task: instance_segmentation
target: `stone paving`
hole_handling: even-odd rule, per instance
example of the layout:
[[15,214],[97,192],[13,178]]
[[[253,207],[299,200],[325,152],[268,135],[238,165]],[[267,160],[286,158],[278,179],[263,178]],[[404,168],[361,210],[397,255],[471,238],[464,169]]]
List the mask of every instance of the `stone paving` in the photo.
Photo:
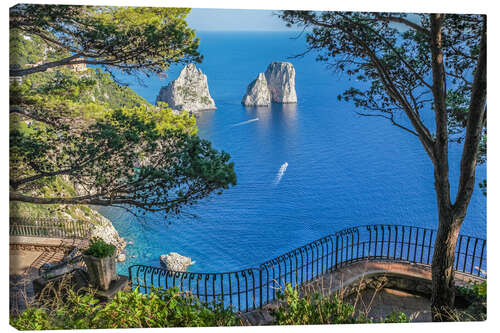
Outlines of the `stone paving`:
[[[413,313],[412,321],[430,321],[430,302],[428,298],[431,291],[431,266],[427,265],[393,261],[377,260],[379,261],[363,261],[350,264],[339,268],[333,272],[325,274],[314,280],[302,286],[302,293],[311,291],[318,292],[323,295],[330,295],[336,293],[341,293],[348,299],[354,302],[353,295],[361,294],[361,301],[365,305],[373,298],[369,308],[362,309],[376,319],[384,317],[393,311],[403,310],[410,317]],[[271,325],[273,319],[269,313],[270,309],[277,307],[275,302],[262,307],[264,308],[241,314],[242,320],[246,325]],[[455,285],[460,286],[473,281],[480,282],[484,280],[459,272],[455,272]],[[379,290],[379,295],[374,295],[373,290]]]
[[386,317],[392,312],[404,312],[411,322],[428,322],[432,321],[431,308],[431,304],[430,299],[425,297],[395,289],[387,288],[382,288],[378,290],[370,289],[364,290],[357,294],[346,298],[346,302],[354,305],[357,312],[376,321]]

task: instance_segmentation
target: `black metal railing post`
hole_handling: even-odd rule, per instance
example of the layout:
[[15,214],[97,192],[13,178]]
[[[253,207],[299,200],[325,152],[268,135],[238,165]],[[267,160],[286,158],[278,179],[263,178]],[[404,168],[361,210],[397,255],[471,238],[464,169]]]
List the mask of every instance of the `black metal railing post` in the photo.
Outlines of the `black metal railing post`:
[[337,270],[338,266],[338,243],[339,237],[340,236],[336,235],[335,242],[335,270]]

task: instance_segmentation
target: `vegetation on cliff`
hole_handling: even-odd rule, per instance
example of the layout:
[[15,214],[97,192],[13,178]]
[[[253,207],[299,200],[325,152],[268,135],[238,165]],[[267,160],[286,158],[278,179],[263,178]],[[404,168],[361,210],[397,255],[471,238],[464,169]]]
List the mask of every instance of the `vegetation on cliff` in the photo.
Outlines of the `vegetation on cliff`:
[[[10,192],[11,208],[33,210],[34,205],[50,208],[59,205],[79,207],[83,205],[112,206],[124,208],[135,214],[147,212],[179,213],[183,207],[236,183],[236,176],[228,153],[215,151],[209,142],[198,138],[195,118],[185,113],[178,115],[165,104],[153,106],[129,89],[114,82],[111,69],[115,68],[131,74],[140,71],[148,73],[164,71],[170,64],[202,60],[197,50],[198,40],[183,21],[188,10],[168,8],[148,8],[68,6],[17,5],[10,10],[11,49],[10,53],[12,82],[10,92]],[[103,45],[99,36],[105,36],[108,45]],[[100,65],[99,68],[87,68],[84,64]],[[83,29],[77,33],[70,27]]]

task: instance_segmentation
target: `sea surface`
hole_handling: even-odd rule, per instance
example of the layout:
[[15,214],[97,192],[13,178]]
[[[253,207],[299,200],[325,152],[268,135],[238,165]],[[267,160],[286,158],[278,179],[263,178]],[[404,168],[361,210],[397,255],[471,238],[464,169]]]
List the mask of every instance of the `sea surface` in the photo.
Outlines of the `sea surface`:
[[[336,96],[349,87],[363,87],[362,83],[348,80],[346,76],[328,69],[325,63],[316,62],[313,52],[301,58],[289,58],[306,50],[304,36],[294,39],[297,33],[255,32],[197,32],[201,40],[200,49],[205,58],[199,67],[207,76],[211,94],[218,110],[203,112],[198,119],[199,135],[211,141],[216,148],[228,152],[235,165],[238,185],[218,195],[213,195],[186,211],[192,214],[166,219],[150,213],[140,220],[121,210],[102,208],[98,209],[112,221],[122,237],[133,242],[127,249],[127,261],[118,264],[118,272],[126,274],[128,265],[137,264],[159,265],[159,255],[175,251],[197,262],[188,270],[200,272],[220,272],[252,267],[266,260],[345,227],[369,224],[401,224],[437,228],[437,209],[433,181],[432,163],[416,137],[392,125],[385,119],[357,115],[353,104],[338,101]],[[243,107],[241,100],[249,83],[273,61],[291,61],[295,67],[298,104],[274,104],[270,107]],[[474,236],[486,237],[486,198],[476,186],[461,232]],[[171,67],[166,79],[142,77],[142,84],[132,77],[121,76],[137,93],[153,104],[161,87],[177,77],[182,66]],[[450,172],[452,192],[456,192],[461,148],[459,144],[450,144]],[[486,177],[486,165],[480,165],[476,170],[478,182]]]

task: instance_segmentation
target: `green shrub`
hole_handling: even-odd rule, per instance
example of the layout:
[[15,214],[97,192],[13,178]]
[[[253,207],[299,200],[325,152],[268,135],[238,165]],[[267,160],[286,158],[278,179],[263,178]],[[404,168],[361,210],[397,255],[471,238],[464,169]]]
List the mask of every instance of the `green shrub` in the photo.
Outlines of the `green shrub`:
[[386,323],[408,323],[409,321],[405,313],[399,312],[391,312],[385,319],[381,320],[381,322]]
[[487,306],[487,282],[485,281],[480,283],[475,282],[463,287],[459,287],[457,291],[457,295],[462,297],[470,304],[466,309],[462,311],[458,311],[456,316],[458,321],[482,321],[486,320]]
[[[337,294],[327,297],[323,297],[318,293],[308,293],[301,298],[297,289],[292,287],[288,283],[284,292],[277,291],[278,300],[283,303],[276,309],[271,310],[271,314],[275,317],[275,323],[278,325],[306,325],[329,324],[343,324],[366,323],[373,323],[371,319],[356,313],[354,306],[343,301]],[[401,323],[409,321],[404,313],[394,312],[380,322],[389,323]]]
[[64,302],[60,302],[57,307],[48,310],[50,307],[30,308],[17,317],[11,317],[10,324],[19,330],[50,329],[88,329],[111,328],[137,328],[170,327],[232,326],[238,323],[235,314],[229,309],[225,309],[222,304],[204,303],[191,295],[181,294],[177,287],[166,290],[157,290],[150,294],[142,294],[137,291],[119,292],[116,297],[107,303],[102,304],[91,294],[79,295],[73,291],[69,291],[69,296]]
[[85,251],[85,254],[93,256],[99,258],[103,258],[107,257],[114,256],[116,249],[114,245],[106,243],[102,239],[98,238],[92,238],[90,242],[89,248]]
[[458,294],[462,296],[467,300],[471,302],[480,300],[484,300],[486,299],[487,291],[487,282],[485,281],[481,283],[475,282],[474,282],[468,285],[464,286],[458,288]]
[[19,330],[36,330],[53,329],[47,313],[45,310],[36,308],[27,308],[20,316],[16,317],[11,316],[10,321],[10,325],[14,327]]

